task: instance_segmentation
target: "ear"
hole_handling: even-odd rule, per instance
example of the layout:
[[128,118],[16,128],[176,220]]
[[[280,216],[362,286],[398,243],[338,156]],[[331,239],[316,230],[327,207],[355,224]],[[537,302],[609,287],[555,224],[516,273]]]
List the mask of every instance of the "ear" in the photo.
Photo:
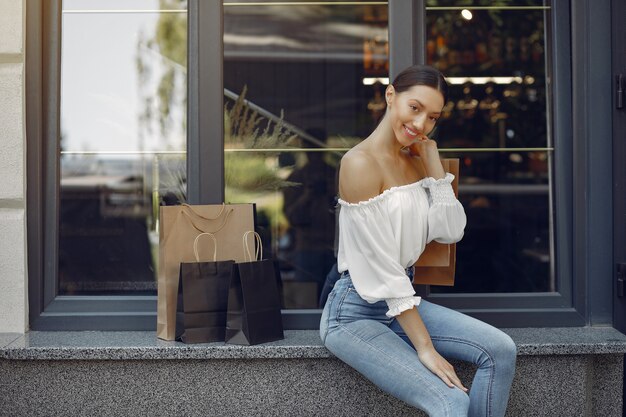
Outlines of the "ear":
[[388,106],[391,105],[392,102],[395,95],[395,90],[392,84],[389,84],[385,92],[385,98]]

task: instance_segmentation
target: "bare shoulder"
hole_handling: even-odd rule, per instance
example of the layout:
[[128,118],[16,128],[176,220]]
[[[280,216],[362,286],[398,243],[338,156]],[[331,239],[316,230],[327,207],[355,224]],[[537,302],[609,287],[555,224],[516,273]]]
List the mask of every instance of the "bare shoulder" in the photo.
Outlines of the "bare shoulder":
[[383,177],[379,163],[373,155],[361,149],[353,148],[344,155],[341,161],[339,176],[339,189],[340,197],[347,202],[354,203],[367,200],[379,194],[383,184]]

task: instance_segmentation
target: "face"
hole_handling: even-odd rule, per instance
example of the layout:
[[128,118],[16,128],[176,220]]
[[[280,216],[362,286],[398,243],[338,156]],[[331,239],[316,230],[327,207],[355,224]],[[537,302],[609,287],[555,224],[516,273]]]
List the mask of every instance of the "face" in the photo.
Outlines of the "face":
[[423,85],[417,85],[401,93],[396,92],[391,84],[386,91],[386,98],[389,112],[390,122],[397,140],[403,146],[408,146],[430,133],[434,128],[436,123],[440,116],[444,103],[443,95],[437,89]]

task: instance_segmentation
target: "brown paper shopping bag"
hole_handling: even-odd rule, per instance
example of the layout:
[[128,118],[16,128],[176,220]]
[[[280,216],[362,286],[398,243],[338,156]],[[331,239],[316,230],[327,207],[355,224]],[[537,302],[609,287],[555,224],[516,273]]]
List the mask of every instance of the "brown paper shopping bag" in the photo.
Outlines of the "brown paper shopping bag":
[[[415,264],[415,270],[413,282],[415,284],[454,286],[454,278],[456,254],[456,244],[444,244],[433,241],[426,245],[425,249]],[[459,159],[442,159],[442,164],[445,171],[453,174],[455,178],[452,183],[452,187],[456,196],[458,196]]]
[[[157,317],[157,337],[166,340],[174,340],[176,331],[176,319],[178,284],[181,262],[191,262],[195,261],[193,242],[200,233],[212,233],[218,241],[217,261],[227,260],[244,261],[244,253],[241,243],[241,237],[247,230],[254,230],[255,208],[253,204],[191,205],[185,204],[176,206],[161,206],[160,212],[158,290]],[[205,248],[205,253],[201,251],[199,255],[201,259],[208,259],[209,248]],[[253,245],[253,237],[249,237]]]

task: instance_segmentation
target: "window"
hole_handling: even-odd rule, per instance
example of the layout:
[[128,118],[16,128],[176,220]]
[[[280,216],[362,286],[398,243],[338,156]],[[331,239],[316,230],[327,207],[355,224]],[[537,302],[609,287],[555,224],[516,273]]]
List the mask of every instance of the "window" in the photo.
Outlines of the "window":
[[[574,155],[572,98],[569,5],[534,2],[509,3],[493,8],[466,3],[392,0],[388,2],[232,2],[174,1],[95,2],[51,0],[30,8],[42,10],[42,22],[29,18],[43,33],[39,44],[45,61],[39,68],[30,60],[39,76],[29,77],[28,89],[38,88],[35,80],[44,78],[42,112],[30,116],[41,135],[29,135],[29,225],[31,320],[35,329],[154,329],[155,323],[156,208],[159,204],[255,201],[268,252],[281,260],[281,275],[287,286],[283,310],[286,328],[316,328],[321,311],[317,307],[321,282],[332,259],[334,219],[330,210],[337,163],[341,155],[368,132],[383,108],[379,99],[388,78],[412,62],[430,62],[450,77],[452,104],[437,133],[444,156],[457,156],[462,162],[460,191],[470,222],[466,238],[459,246],[457,287],[432,290],[434,300],[501,326],[580,325],[586,275],[573,274],[573,202],[582,199],[573,189],[571,173]],[[312,201],[320,206],[311,217]],[[211,58],[224,53],[223,63]],[[503,32],[515,27],[519,34]]]
[[336,178],[339,161],[345,151],[369,134],[384,111],[384,86],[379,80],[388,79],[388,16],[386,3],[361,1],[344,3],[271,3],[248,5],[244,2],[224,2],[224,81],[226,109],[225,150],[225,197],[228,202],[256,202],[259,228],[267,246],[265,252],[280,260],[284,309],[318,309],[325,279],[334,264]]
[[[115,1],[53,0],[44,2],[30,1],[27,22],[29,26],[27,88],[30,92],[29,131],[29,234],[30,316],[32,329],[102,329],[117,330],[154,328],[156,305],[156,266],[158,262],[158,204],[184,201],[186,197],[187,143],[187,31],[188,9],[186,0],[147,0]],[[37,110],[33,97],[44,95]]]
[[172,0],[159,2],[142,0],[118,2],[102,1],[66,0],[62,3],[61,86],[60,126],[61,132],[59,156],[60,176],[58,271],[58,295],[156,294],[156,273],[158,262],[158,204],[185,201],[186,141],[187,5],[185,1]]
[[472,3],[457,1],[428,1],[426,9],[426,62],[444,72],[450,84],[450,97],[438,126],[437,139],[443,155],[461,159],[460,197],[469,218],[464,238],[457,246],[457,278],[454,287],[433,287],[433,292],[474,293],[519,293],[554,292],[558,290],[555,273],[554,180],[553,167],[554,149],[550,126],[552,110],[550,98],[552,71],[549,65],[552,48],[549,29],[552,11],[549,2],[539,1],[513,2],[474,8]]

